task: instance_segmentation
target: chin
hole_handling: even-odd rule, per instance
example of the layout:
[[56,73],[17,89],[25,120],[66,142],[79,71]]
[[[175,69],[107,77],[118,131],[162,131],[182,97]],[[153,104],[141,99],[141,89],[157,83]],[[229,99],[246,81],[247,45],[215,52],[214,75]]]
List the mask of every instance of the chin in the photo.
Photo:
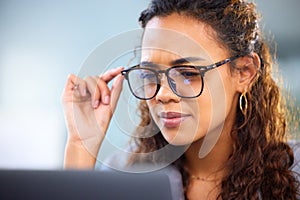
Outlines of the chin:
[[179,128],[181,129],[166,129],[168,128],[161,129],[161,133],[166,141],[170,144],[176,146],[183,146],[189,145],[202,139],[206,136],[206,132],[202,130],[197,130],[199,131],[195,132],[196,127],[188,127],[190,128],[184,127]]
[[195,141],[194,139],[196,138],[189,138],[184,135],[185,134],[178,135],[180,134],[170,134],[169,132],[163,131],[162,130],[162,134],[166,141],[170,144],[176,146],[182,146],[189,145]]

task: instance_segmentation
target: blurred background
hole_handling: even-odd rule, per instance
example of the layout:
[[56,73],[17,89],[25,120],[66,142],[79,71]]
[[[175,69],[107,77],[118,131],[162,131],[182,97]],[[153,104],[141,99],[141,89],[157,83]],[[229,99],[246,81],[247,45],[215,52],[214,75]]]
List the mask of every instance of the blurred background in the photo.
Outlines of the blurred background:
[[[89,55],[97,46],[113,36],[139,27],[138,21],[139,13],[148,5],[148,0],[112,0],[108,1],[100,0],[77,1],[73,0],[0,0],[0,168],[21,168],[54,169],[62,168],[66,132],[60,98],[68,74],[78,72],[82,64]],[[300,11],[300,0],[294,0],[284,1],[278,0],[271,1],[255,1],[263,17],[262,25],[265,32],[274,41],[277,48],[277,60],[285,82],[284,86],[290,93],[299,107],[300,104],[300,85],[299,76],[300,70],[298,66],[300,62]]]

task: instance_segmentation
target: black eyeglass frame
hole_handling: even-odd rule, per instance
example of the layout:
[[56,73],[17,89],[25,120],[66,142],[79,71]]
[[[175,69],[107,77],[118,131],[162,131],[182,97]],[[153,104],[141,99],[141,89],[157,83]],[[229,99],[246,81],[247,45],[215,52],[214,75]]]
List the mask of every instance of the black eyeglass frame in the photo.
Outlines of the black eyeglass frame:
[[[161,86],[161,81],[159,77],[159,74],[165,74],[167,78],[169,86],[171,89],[173,93],[182,98],[194,98],[198,97],[202,94],[204,87],[204,77],[205,73],[211,70],[221,66],[227,63],[231,62],[240,57],[239,55],[236,55],[231,57],[215,63],[207,66],[193,66],[189,65],[173,66],[165,70],[157,70],[145,67],[140,67],[140,64],[131,67],[127,69],[121,71],[121,73],[127,81],[131,92],[135,97],[141,100],[149,100],[155,97],[157,94]],[[197,95],[189,97],[183,96],[177,93],[175,89],[173,87],[171,82],[171,78],[169,76],[169,71],[172,69],[177,68],[181,68],[184,67],[188,67],[199,70],[201,78],[202,84],[200,92]],[[157,88],[153,96],[148,98],[143,98],[136,96],[132,89],[128,76],[129,72],[133,70],[137,70],[139,69],[144,69],[152,71],[156,76],[155,75],[157,82]]]

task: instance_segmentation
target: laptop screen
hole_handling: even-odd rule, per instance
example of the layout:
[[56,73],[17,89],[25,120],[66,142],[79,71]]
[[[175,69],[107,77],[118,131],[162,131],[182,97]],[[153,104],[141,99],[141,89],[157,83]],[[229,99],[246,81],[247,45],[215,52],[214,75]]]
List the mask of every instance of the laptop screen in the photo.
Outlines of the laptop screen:
[[169,179],[167,175],[162,173],[153,173],[155,172],[139,174],[101,171],[56,171],[34,170],[0,170],[0,199],[12,199],[10,200],[21,199],[62,200],[70,199],[75,200],[102,200],[111,199],[115,200],[122,199],[129,199],[133,200],[137,199],[150,200],[161,200],[171,200],[172,198]]

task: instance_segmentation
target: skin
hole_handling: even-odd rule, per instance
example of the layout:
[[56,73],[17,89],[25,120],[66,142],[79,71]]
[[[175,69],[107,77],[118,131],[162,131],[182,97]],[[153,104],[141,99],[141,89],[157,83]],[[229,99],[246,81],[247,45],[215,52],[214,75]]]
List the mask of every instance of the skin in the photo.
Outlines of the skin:
[[[190,145],[185,154],[187,159],[186,166],[190,173],[196,176],[217,181],[197,181],[191,178],[191,184],[188,190],[188,199],[215,199],[219,191],[217,185],[226,171],[224,164],[232,150],[232,141],[230,137],[230,133],[233,127],[238,99],[241,93],[249,90],[256,75],[257,67],[260,63],[257,54],[253,53],[252,57],[247,56],[238,58],[235,63],[237,70],[232,70],[228,63],[208,72],[205,76],[205,88],[200,97],[192,99],[180,98],[171,91],[164,74],[161,78],[162,85],[157,95],[152,99],[147,101],[152,117],[160,129],[164,137],[170,144],[179,145]],[[89,77],[82,79],[74,75],[69,75],[63,95],[63,103],[69,138],[66,146],[65,161],[65,168],[93,168],[95,164],[95,158],[105,135],[122,89],[123,78],[120,74],[121,68],[115,68],[98,77]],[[203,23],[187,17],[176,14],[172,14],[166,17],[155,17],[149,21],[146,27],[142,45],[151,48],[142,52],[141,60],[158,64],[164,69],[172,66],[172,62],[182,57],[196,56],[203,59],[184,64],[206,65],[220,61],[230,57],[227,49],[215,38],[213,29]],[[220,136],[210,152],[204,158],[199,158],[199,151],[206,135],[220,131]],[[150,31],[154,30],[171,30],[180,33],[180,37],[184,36],[193,42],[189,43],[184,40],[179,40],[175,43],[168,40],[164,31]],[[168,117],[162,117],[163,113],[169,113],[174,112],[184,115],[181,123],[170,126],[166,124]],[[111,89],[107,88],[107,83],[113,80],[113,85]],[[77,90],[74,85],[79,85]]]

